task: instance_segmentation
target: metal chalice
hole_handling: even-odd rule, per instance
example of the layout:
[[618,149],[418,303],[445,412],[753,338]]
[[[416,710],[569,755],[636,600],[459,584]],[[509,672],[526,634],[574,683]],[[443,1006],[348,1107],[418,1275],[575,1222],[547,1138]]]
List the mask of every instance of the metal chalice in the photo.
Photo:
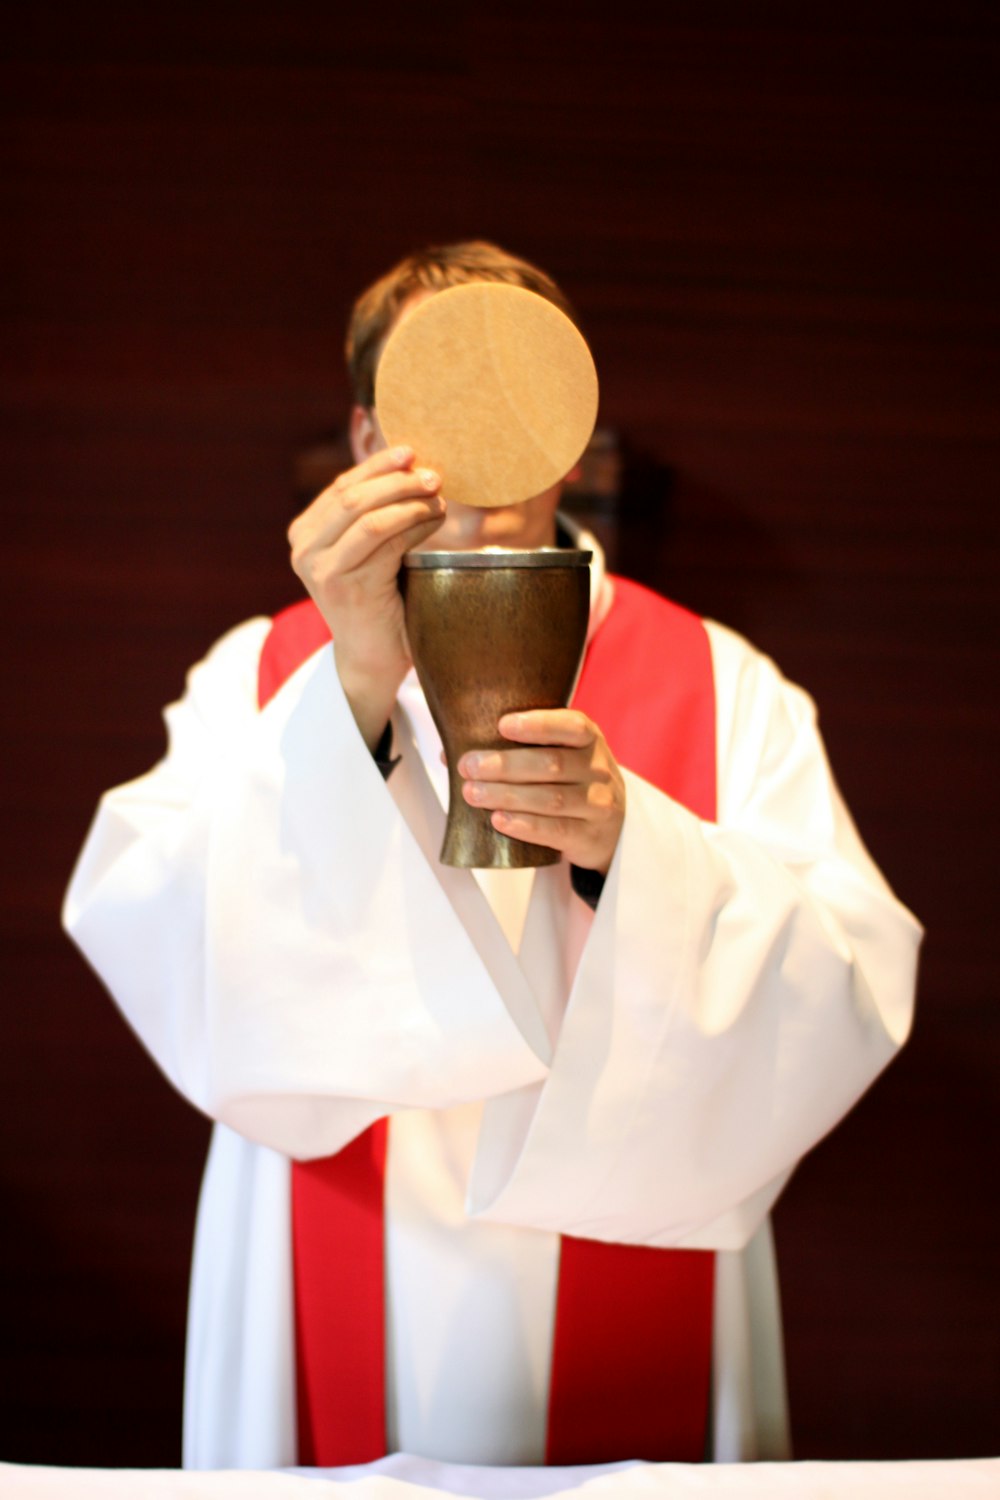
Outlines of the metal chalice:
[[586,639],[590,599],[589,551],[554,548],[523,550],[498,548],[467,552],[415,551],[404,556],[401,577],[409,642],[416,670],[444,745],[449,780],[449,805],[440,862],[464,868],[524,868],[558,863],[559,852],[503,835],[492,826],[489,810],[472,807],[464,800],[457,762],[467,750],[511,747],[498,732],[498,720],[507,712],[567,706],[575,686]]

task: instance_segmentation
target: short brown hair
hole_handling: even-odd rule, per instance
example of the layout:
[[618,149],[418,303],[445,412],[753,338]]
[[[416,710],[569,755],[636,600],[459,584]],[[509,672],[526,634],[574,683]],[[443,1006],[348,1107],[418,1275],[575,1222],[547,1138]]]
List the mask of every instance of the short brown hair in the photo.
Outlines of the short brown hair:
[[489,242],[478,240],[425,248],[406,257],[371,286],[355,302],[349,322],[346,343],[347,364],[356,402],[368,408],[374,404],[375,373],[381,346],[405,303],[418,292],[437,292],[456,285],[477,281],[501,282],[521,286],[548,299],[576,323],[577,319],[570,303],[553,280],[539,268]]

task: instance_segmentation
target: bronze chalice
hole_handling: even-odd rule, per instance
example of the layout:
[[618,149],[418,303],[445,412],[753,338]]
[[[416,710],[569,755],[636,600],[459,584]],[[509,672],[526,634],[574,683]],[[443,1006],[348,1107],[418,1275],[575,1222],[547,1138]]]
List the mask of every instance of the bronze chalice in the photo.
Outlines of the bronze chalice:
[[406,555],[401,576],[409,641],[417,672],[444,745],[449,777],[449,804],[441,862],[467,868],[524,868],[558,863],[559,852],[506,836],[492,826],[489,811],[466,803],[456,763],[466,750],[510,747],[498,732],[498,720],[506,712],[566,706],[574,689],[585,643],[589,614],[591,552],[543,547],[531,550],[491,549],[475,552],[412,552]]

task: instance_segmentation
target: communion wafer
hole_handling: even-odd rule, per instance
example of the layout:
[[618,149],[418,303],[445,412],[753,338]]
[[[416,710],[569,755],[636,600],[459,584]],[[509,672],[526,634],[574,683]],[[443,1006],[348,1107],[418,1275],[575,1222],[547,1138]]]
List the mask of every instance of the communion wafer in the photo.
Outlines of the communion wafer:
[[521,502],[547,490],[564,478],[585,450],[597,416],[598,384],[591,352],[575,325],[552,302],[522,288],[499,283],[476,282],[437,292],[405,312],[388,339],[380,359],[376,381],[376,411],[388,444],[407,444],[414,449],[417,463],[440,472],[445,499],[487,508]]

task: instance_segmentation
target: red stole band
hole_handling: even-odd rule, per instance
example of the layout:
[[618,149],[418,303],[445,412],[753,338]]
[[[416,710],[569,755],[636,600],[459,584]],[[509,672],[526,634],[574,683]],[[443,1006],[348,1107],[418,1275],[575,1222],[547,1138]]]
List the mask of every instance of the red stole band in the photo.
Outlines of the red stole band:
[[[334,1156],[293,1164],[292,1185],[298,1447],[299,1463],[326,1466],[368,1462],[385,1455],[385,1303],[383,1287],[384,1243],[382,1204],[388,1123],[383,1118]],[[336,1434],[330,1432],[330,1414],[335,1417]]]
[[[714,1254],[592,1242],[567,1236],[561,1240],[545,1461],[553,1465],[633,1458],[697,1462],[704,1454],[710,1383]],[[388,1122],[382,1120],[335,1156],[292,1166],[299,1463],[329,1466],[370,1461],[385,1452],[383,1191]],[[628,581],[615,579],[615,604],[589,646],[574,704],[600,725],[617,760],[704,819],[715,818],[715,702],[710,649],[704,626],[693,615]],[[278,615],[262,649],[258,689],[262,707],[301,663],[330,638],[324,622],[309,600]]]

